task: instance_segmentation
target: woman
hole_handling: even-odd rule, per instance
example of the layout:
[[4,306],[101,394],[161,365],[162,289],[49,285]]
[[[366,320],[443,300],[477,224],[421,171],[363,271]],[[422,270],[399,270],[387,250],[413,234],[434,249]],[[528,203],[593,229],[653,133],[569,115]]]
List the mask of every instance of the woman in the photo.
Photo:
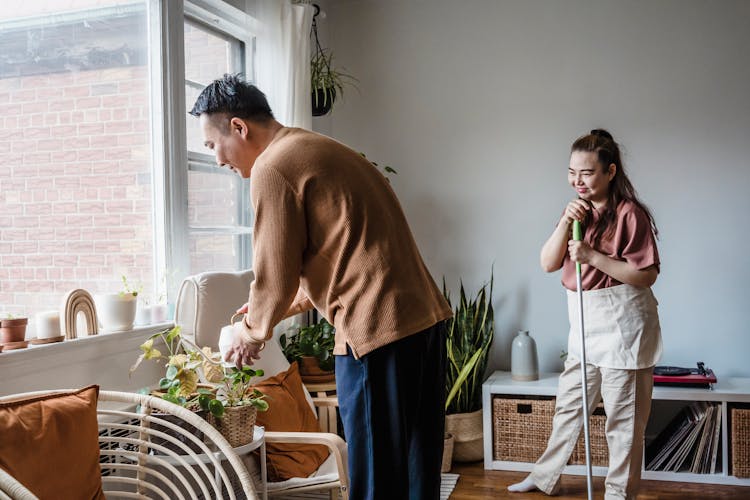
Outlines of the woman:
[[[656,243],[657,230],[650,212],[639,200],[624,170],[618,145],[607,131],[598,129],[577,139],[571,147],[568,181],[579,196],[568,204],[558,224],[541,250],[541,265],[545,271],[552,272],[562,268],[562,284],[567,289],[570,329],[568,343],[568,356],[559,381],[552,433],[545,451],[536,463],[532,472],[524,481],[507,487],[510,491],[521,492],[537,489],[553,495],[559,487],[560,476],[578,439],[582,425],[582,390],[575,262],[581,263],[585,323],[589,414],[594,410],[601,396],[607,417],[606,434],[609,451],[609,467],[605,485],[605,499],[635,498],[640,481],[644,433],[650,410],[653,382],[653,368],[661,353],[661,336],[656,301],[650,289],[657,277],[660,265]],[[584,241],[573,241],[570,236],[573,220],[581,221],[584,229]]]

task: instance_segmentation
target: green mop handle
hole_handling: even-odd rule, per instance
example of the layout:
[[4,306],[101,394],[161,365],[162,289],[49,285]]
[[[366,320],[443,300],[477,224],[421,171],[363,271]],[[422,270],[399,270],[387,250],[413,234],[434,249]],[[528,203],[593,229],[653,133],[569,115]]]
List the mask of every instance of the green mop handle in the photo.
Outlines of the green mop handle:
[[[573,241],[582,241],[582,234],[581,223],[577,220],[573,220]],[[576,273],[580,275],[581,271],[581,264],[578,262],[576,262]]]

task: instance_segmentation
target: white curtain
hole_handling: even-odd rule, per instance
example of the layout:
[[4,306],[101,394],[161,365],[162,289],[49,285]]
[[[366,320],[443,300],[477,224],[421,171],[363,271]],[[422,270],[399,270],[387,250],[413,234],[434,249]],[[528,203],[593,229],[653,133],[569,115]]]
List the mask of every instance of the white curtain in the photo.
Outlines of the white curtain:
[[293,2],[292,0],[257,0],[257,17],[262,27],[257,43],[256,71],[257,85],[267,96],[275,116],[283,125],[310,129],[312,125],[311,92],[310,83],[310,33],[314,8],[310,3]]

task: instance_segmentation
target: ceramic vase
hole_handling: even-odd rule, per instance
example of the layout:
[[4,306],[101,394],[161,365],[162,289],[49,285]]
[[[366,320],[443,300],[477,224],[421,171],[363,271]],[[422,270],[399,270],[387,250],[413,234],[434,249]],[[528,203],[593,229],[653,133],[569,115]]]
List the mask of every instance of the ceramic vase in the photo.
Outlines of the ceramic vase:
[[521,381],[533,381],[539,379],[538,362],[536,344],[533,338],[529,335],[529,331],[519,331],[517,336],[513,339],[511,353],[511,370],[512,380]]

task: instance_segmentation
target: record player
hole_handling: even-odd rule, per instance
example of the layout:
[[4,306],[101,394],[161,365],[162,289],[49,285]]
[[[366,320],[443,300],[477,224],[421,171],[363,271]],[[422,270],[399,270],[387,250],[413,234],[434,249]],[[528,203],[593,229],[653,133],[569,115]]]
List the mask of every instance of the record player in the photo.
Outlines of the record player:
[[687,368],[672,366],[654,366],[653,380],[655,385],[664,386],[711,388],[711,384],[717,383],[717,379],[713,371],[705,366],[703,362],[697,362],[697,368]]

